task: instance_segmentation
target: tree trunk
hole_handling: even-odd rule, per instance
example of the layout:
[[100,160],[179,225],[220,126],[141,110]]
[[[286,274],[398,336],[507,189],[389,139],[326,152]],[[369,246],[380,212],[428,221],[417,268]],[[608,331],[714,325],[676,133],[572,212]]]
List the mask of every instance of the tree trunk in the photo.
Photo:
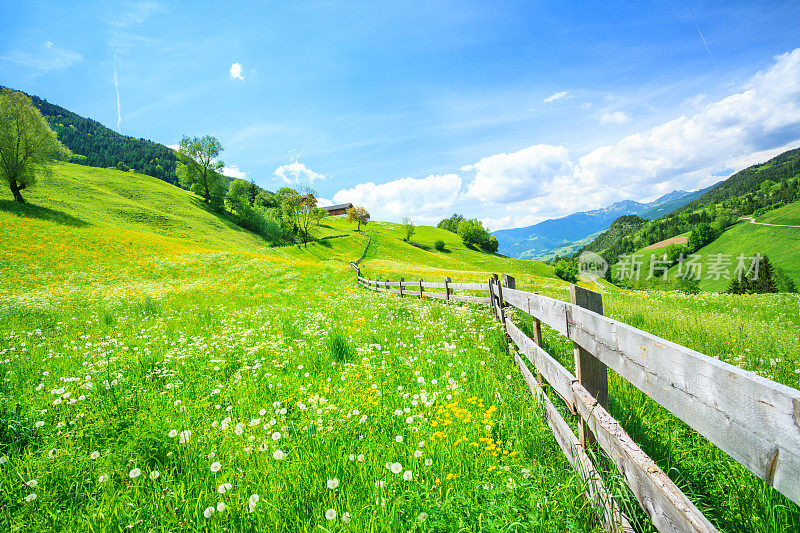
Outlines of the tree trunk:
[[21,203],[26,203],[20,192],[21,188],[17,185],[16,180],[12,179],[10,182],[10,187],[13,195],[16,202]]

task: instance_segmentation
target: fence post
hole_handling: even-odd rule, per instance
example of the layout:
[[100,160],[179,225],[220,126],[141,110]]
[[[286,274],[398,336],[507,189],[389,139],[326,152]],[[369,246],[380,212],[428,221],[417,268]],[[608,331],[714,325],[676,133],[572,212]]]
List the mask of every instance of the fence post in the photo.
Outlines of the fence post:
[[449,283],[452,279],[449,277],[445,277],[444,280],[445,297],[445,301],[449,301],[450,299],[450,294],[451,292],[449,288]]
[[[604,409],[608,409],[608,394],[607,367],[598,359],[578,345],[573,342],[575,363],[576,377],[583,386],[597,401]],[[571,302],[576,305],[602,315],[603,314],[602,295],[573,284],[570,284],[570,291]],[[594,437],[582,419],[579,429],[580,442],[583,446],[595,442]]]
[[493,284],[494,278],[489,276],[488,281],[489,293],[490,303],[490,307],[494,316],[497,317],[496,309],[494,304],[495,300],[493,289]]
[[[541,321],[534,316],[532,325],[534,341],[540,348],[543,348],[542,336],[541,327]],[[538,383],[541,387],[544,383],[543,376],[537,369],[536,374]]]
[[399,293],[400,297],[402,297],[404,296],[403,291],[403,286],[404,278],[402,277],[400,277]]
[[[498,290],[497,303],[497,307],[498,317],[502,325],[503,330],[507,332],[507,329],[505,321],[505,315],[504,306],[505,304],[503,296],[503,284],[499,282],[495,276],[495,284]],[[504,280],[507,278],[504,274]]]
[[420,279],[419,282],[419,298],[422,299],[423,295],[423,279]]

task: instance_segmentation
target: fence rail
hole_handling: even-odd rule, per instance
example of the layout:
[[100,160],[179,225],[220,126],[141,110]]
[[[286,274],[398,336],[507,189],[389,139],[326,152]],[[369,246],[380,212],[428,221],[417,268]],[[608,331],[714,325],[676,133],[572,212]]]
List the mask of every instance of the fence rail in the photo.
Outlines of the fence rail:
[[[485,283],[455,283],[446,277],[443,282],[373,280],[363,277],[357,265],[353,264],[359,284],[372,290],[409,296],[489,305],[519,353],[514,357],[533,395],[543,404],[548,423],[565,455],[588,484],[588,496],[607,529],[614,531],[633,530],[608,494],[585,450],[596,443],[610,457],[658,531],[713,532],[715,528],[657,465],[635,443],[608,412],[607,368],[610,368],[796,504],[800,504],[800,391],[794,389],[602,315],[602,295],[571,285],[571,303],[516,289],[513,276],[494,276]],[[542,348],[540,326],[542,322],[574,342],[576,377]],[[541,387],[544,379],[580,419],[579,437],[574,434]],[[510,306],[533,317],[535,340],[526,336],[505,313]],[[453,290],[477,291],[488,295],[453,294]],[[527,368],[526,360],[535,370],[536,376]]]

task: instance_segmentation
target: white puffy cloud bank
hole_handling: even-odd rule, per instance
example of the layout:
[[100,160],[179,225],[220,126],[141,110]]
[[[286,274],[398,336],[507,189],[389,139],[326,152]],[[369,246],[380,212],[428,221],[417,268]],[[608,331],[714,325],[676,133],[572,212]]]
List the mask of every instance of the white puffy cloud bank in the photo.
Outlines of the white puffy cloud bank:
[[[461,174],[434,175],[423,178],[404,178],[382,184],[366,183],[336,193],[333,200],[366,206],[375,219],[394,220],[409,216],[420,222],[434,222],[457,210],[468,216],[479,216],[492,230],[524,225],[582,210],[597,208],[622,199],[648,199],[676,189],[697,189],[718,181],[720,175],[767,159],[798,144],[800,140],[800,52],[799,48],[775,58],[770,68],[756,74],[735,93],[718,101],[706,103],[693,115],[684,115],[648,130],[626,136],[614,144],[603,146],[576,158],[563,146],[538,144],[515,152],[491,155],[461,169]],[[607,123],[620,123],[626,121],[628,115],[609,116]]]
[[323,180],[327,177],[314,171],[297,161],[280,166],[274,170],[273,175],[288,185],[311,184],[318,180]]

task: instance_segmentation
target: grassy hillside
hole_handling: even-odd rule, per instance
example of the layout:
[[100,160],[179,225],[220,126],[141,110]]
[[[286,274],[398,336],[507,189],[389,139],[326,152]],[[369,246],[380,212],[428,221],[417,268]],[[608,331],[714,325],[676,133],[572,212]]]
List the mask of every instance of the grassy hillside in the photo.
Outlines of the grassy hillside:
[[800,202],[795,202],[782,207],[765,213],[756,219],[759,222],[783,225],[793,225],[800,226]]
[[[367,238],[342,219],[329,219],[316,235],[346,235],[309,245],[273,248],[205,209],[190,194],[146,176],[62,165],[54,177],[27,193],[34,206],[0,205],[0,369],[3,373],[0,413],[0,523],[4,530],[164,530],[377,531],[510,529],[537,531],[600,531],[600,525],[582,495],[583,487],[567,463],[507,353],[504,337],[486,309],[375,294],[357,288],[348,263],[360,255]],[[605,314],[794,387],[800,386],[797,295],[731,296],[627,291],[603,287]],[[800,527],[800,510],[626,383],[610,375],[611,413],[722,531],[792,531]],[[371,277],[482,280],[493,272],[515,274],[519,287],[567,300],[569,287],[541,264],[492,256],[464,248],[457,236],[434,228],[419,227],[410,244],[402,242],[398,224],[372,222],[365,229],[373,238],[362,269]],[[605,481],[639,531],[652,531],[646,516],[612,472]],[[572,370],[572,343],[544,327],[545,347]],[[438,237],[446,241],[449,252],[426,250]],[[574,430],[577,419],[564,413]]]
[[[750,256],[756,253],[768,255],[773,264],[780,267],[796,284],[800,284],[800,265],[797,260],[800,255],[800,228],[777,227],[754,224],[747,222],[741,222],[728,229],[714,241],[697,252],[703,257],[703,266],[706,271],[710,256],[717,254],[725,254],[730,255],[735,263],[736,257],[742,254]],[[727,289],[730,280],[722,280],[706,279],[705,273],[704,278],[700,283],[701,290],[721,292]],[[791,218],[797,210],[796,207],[785,213],[777,213],[777,219]],[[793,204],[785,207],[792,207],[797,204]]]

